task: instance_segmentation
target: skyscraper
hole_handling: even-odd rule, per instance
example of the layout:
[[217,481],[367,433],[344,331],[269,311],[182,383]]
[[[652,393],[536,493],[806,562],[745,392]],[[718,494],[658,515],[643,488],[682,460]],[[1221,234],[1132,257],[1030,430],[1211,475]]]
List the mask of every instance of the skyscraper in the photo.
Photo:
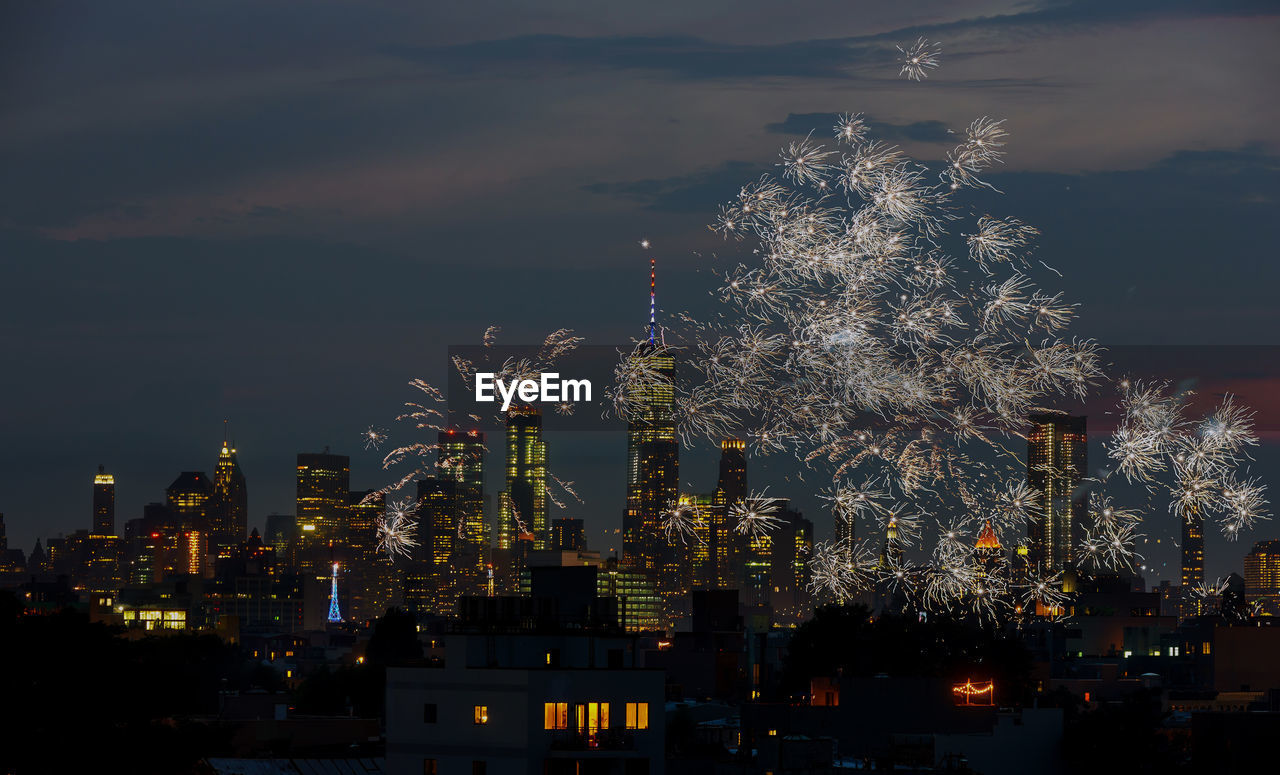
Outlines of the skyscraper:
[[678,597],[687,596],[688,589],[679,589],[680,576],[667,576],[662,572],[664,564],[672,565],[676,548],[669,545],[661,528],[663,513],[678,502],[678,444],[676,439],[674,393],[675,359],[666,348],[656,321],[656,264],[651,260],[650,285],[650,311],[647,340],[641,346],[639,357],[647,362],[648,369],[660,378],[630,386],[632,403],[637,408],[629,420],[627,436],[627,496],[623,527],[623,564],[647,572],[656,581],[670,615]]
[[1181,558],[1181,598],[1179,608],[1180,616],[1185,617],[1205,614],[1205,600],[1196,590],[1204,583],[1204,514],[1198,509],[1194,508],[1182,519],[1180,540]]
[[342,538],[347,524],[350,467],[348,456],[330,454],[327,447],[323,453],[298,453],[297,458],[297,520],[302,532],[314,532],[316,536],[327,540]]
[[1043,494],[1040,514],[1028,524],[1031,566],[1055,572],[1073,564],[1075,547],[1083,537],[1087,503],[1086,496],[1079,487],[1088,472],[1086,417],[1075,417],[1059,412],[1031,414],[1028,418],[1031,427],[1028,437],[1028,483]]
[[583,519],[565,518],[552,519],[551,528],[550,549],[558,551],[578,551],[587,549]]
[[349,457],[331,454],[326,446],[323,453],[298,453],[297,458],[297,480],[296,485],[298,537],[298,567],[305,573],[328,576],[329,572],[331,542],[338,542],[346,537],[349,512]]
[[455,480],[442,477],[431,477],[417,481],[417,500],[418,544],[405,572],[404,600],[406,605],[413,613],[446,615],[452,612],[458,596],[453,570],[453,555],[458,525],[462,518],[464,498],[459,497],[462,486]]
[[[478,594],[483,591],[489,559],[490,529],[486,517],[488,510],[484,487],[485,436],[482,432],[445,429],[438,434],[439,458],[438,477],[456,482],[458,522],[455,527],[451,557],[454,573],[454,579],[460,594]],[[542,446],[543,486],[545,493],[545,446]],[[545,522],[545,505],[542,518]]]
[[811,573],[808,561],[811,556],[814,537],[813,523],[803,517],[802,513],[784,505],[777,513],[781,523],[772,536],[772,550],[773,591],[772,596],[773,620],[776,625],[799,624],[811,617],[813,606],[809,589]]
[[100,536],[115,536],[115,481],[113,475],[106,473],[103,465],[99,465],[93,483],[93,527],[92,534]]
[[210,525],[209,512],[213,489],[212,483],[207,475],[201,471],[187,471],[181,473],[166,490],[166,504],[168,508],[168,515],[172,525],[200,531],[207,536]]
[[710,543],[715,579],[714,587],[721,589],[740,589],[745,580],[742,566],[749,549],[747,537],[737,532],[729,517],[730,509],[748,496],[747,464],[745,454],[745,441],[740,439],[724,439],[721,443],[721,455],[719,463],[719,475],[712,508],[708,515],[710,526]]
[[1256,543],[1244,560],[1245,593],[1248,600],[1257,603],[1263,612],[1272,616],[1280,615],[1280,540],[1264,540]]
[[[1195,509],[1182,520],[1181,529],[1181,578],[1183,598],[1189,602],[1194,588],[1204,582],[1204,514],[1197,509]],[[1184,615],[1199,613],[1196,606],[1184,606]]]
[[235,547],[245,540],[247,529],[247,489],[244,475],[239,466],[236,451],[225,438],[215,467],[214,480],[214,495],[211,507],[211,544],[216,549]]
[[542,417],[539,408],[514,404],[507,413],[506,434],[505,487],[500,505],[497,529],[497,544],[500,549],[521,552],[520,541],[531,542],[530,549],[545,549],[548,535],[547,450],[542,435]]

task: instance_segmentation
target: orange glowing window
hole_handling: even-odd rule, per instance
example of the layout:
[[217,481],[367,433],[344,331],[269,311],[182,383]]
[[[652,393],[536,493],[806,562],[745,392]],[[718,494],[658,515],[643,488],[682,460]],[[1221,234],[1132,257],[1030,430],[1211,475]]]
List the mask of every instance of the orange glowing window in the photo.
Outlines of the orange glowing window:
[[565,702],[553,703],[544,703],[544,729],[549,730],[563,730],[568,729],[568,710],[569,704]]

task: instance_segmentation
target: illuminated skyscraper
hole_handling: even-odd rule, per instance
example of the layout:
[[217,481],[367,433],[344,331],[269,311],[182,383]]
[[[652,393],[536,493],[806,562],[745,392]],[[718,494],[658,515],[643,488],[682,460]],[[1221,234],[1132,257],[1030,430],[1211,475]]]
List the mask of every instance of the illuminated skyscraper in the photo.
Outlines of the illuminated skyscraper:
[[628,423],[627,496],[623,527],[623,564],[647,572],[659,582],[660,592],[667,601],[682,591],[671,587],[675,579],[661,580],[661,570],[665,558],[670,552],[661,527],[663,513],[679,498],[678,475],[678,444],[676,439],[674,393],[675,359],[665,347],[656,320],[656,264],[651,260],[650,287],[650,315],[647,341],[642,346],[640,357],[648,360],[648,368],[663,378],[631,387],[633,404],[639,408]]
[[1181,608],[1183,617],[1205,613],[1201,610],[1203,601],[1194,594],[1195,588],[1204,582],[1204,514],[1197,509],[1182,519],[1181,530],[1181,587],[1183,604]]
[[542,437],[542,418],[540,410],[534,407],[513,405],[507,413],[506,438],[505,487],[501,497],[497,529],[497,544],[499,549],[512,551],[519,555],[523,550],[519,542],[529,542],[528,549],[545,549],[548,536],[547,450]]
[[349,512],[349,457],[330,454],[327,447],[323,453],[298,453],[297,458],[297,477],[296,486],[298,534],[299,538],[297,564],[301,572],[314,574],[318,577],[327,576],[331,559],[330,542],[340,542],[346,537]]
[[173,526],[179,526],[185,529],[195,529],[207,535],[209,528],[209,513],[213,490],[212,482],[204,472],[187,471],[181,473],[166,490],[166,503]]
[[385,495],[371,490],[364,491],[352,491],[348,493],[348,518],[346,535],[343,542],[352,560],[361,561],[377,552],[377,521],[385,510]]
[[1075,417],[1059,412],[1031,414],[1028,419],[1031,427],[1028,437],[1028,483],[1043,494],[1041,513],[1028,524],[1031,566],[1057,572],[1073,564],[1075,548],[1083,537],[1087,505],[1086,494],[1079,488],[1088,471],[1086,417]]
[[115,485],[114,476],[105,472],[104,466],[99,465],[93,483],[93,527],[92,534],[99,536],[115,536]]
[[[484,464],[486,451],[484,434],[477,431],[465,431],[448,429],[438,433],[438,477],[455,482],[458,514],[452,541],[451,561],[454,572],[454,580],[461,594],[480,594],[484,588],[489,557],[490,532],[487,518],[487,499],[484,493]],[[543,486],[545,494],[545,444],[541,452],[543,459]]]
[[214,472],[214,495],[211,507],[211,541],[215,549],[236,547],[245,540],[247,529],[247,491],[245,478],[239,466],[236,451],[224,438]]
[[382,616],[389,607],[398,604],[403,567],[397,567],[386,554],[377,550],[377,521],[385,512],[385,496],[377,491],[350,491],[348,498],[350,512],[346,542],[334,555],[347,558],[341,569],[347,579],[347,621],[364,622]]
[[747,466],[745,454],[745,441],[738,439],[724,439],[721,443],[722,454],[719,463],[719,475],[712,508],[708,513],[710,528],[709,540],[715,577],[714,587],[721,589],[741,589],[745,580],[743,564],[748,554],[748,539],[735,530],[729,516],[730,509],[748,496]]
[[456,602],[457,592],[452,561],[458,526],[463,516],[465,498],[459,496],[463,488],[457,481],[441,477],[433,477],[417,481],[417,499],[418,545],[405,571],[404,601],[413,613],[445,615],[452,613]]
[[327,447],[323,453],[298,453],[297,458],[297,520],[302,532],[313,532],[315,536],[326,540],[342,538],[345,531],[348,515],[349,469],[349,457],[330,454]]
[[1259,604],[1262,612],[1272,616],[1280,616],[1280,540],[1264,540],[1256,543],[1244,560],[1245,593],[1248,600]]

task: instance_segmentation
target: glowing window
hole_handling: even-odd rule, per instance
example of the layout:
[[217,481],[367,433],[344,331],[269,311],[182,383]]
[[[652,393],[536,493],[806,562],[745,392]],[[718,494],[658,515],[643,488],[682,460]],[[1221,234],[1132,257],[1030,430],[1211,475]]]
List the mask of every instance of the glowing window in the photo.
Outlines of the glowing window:
[[1201,653],[1205,655],[1211,654],[1211,642],[1206,641],[1202,643],[1202,648]]
[[568,729],[568,710],[569,704],[566,702],[558,703],[544,703],[544,729],[549,730],[563,730]]
[[648,729],[648,703],[626,703],[625,708],[625,720],[627,729]]
[[594,734],[600,730],[609,728],[609,703],[604,703],[590,702],[592,703],[579,704],[575,706],[575,727],[579,732],[587,734]]
[[474,724],[479,725],[487,724],[489,720],[487,706],[481,705],[476,705],[474,708]]

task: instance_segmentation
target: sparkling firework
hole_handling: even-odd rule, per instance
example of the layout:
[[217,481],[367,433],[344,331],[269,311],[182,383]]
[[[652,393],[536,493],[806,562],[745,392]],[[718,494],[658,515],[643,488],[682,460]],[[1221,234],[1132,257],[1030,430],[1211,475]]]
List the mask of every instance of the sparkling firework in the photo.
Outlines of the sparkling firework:
[[[675,395],[677,430],[684,443],[733,435],[747,439],[754,454],[790,453],[833,476],[828,499],[843,534],[892,535],[895,549],[882,563],[869,561],[871,541],[818,543],[809,559],[815,591],[845,600],[877,583],[891,585],[926,610],[998,619],[1016,606],[1058,613],[1065,607],[1059,578],[1040,578],[1029,588],[1009,589],[1008,570],[998,557],[976,555],[968,519],[946,522],[961,513],[989,521],[1002,547],[1020,542],[1042,508],[1042,495],[1026,484],[1026,462],[1010,450],[1025,430],[1026,416],[1064,397],[1083,400],[1103,376],[1101,348],[1094,341],[1068,338],[1065,333],[1078,307],[1058,290],[1041,288],[1028,254],[1039,230],[1014,218],[966,212],[957,198],[970,188],[992,188],[981,176],[1004,159],[1008,134],[1002,119],[973,120],[937,175],[873,138],[859,113],[836,116],[832,149],[809,137],[782,149],[778,177],[765,176],[743,187],[737,199],[722,208],[712,230],[736,241],[751,240],[750,260],[723,268],[718,296],[728,310],[704,323],[682,315],[688,330],[677,333],[701,374],[693,384],[675,384],[654,365],[653,356],[673,349],[641,343],[618,363],[618,385],[639,384]],[[1123,476],[1145,481],[1172,470],[1173,511],[1179,516],[1216,510],[1225,533],[1234,534],[1267,517],[1265,489],[1234,473],[1254,439],[1251,415],[1230,401],[1198,424],[1182,417],[1183,396],[1168,395],[1167,386],[1124,383],[1125,417],[1109,451]],[[1109,503],[1105,478],[1095,483],[1090,531],[1079,550],[1086,565],[1099,570],[1130,570],[1143,559],[1136,548],[1144,538],[1137,515]],[[903,75],[922,79],[937,63],[937,48],[923,39],[907,52]],[[740,531],[757,538],[769,525],[743,504],[735,513]],[[906,564],[900,552],[935,534],[936,543],[920,546],[930,560],[916,569]],[[617,389],[612,397],[618,416],[635,417],[634,392]],[[936,534],[928,528],[931,518],[943,521]]]
[[901,66],[900,75],[904,75],[909,79],[918,81],[928,77],[928,70],[935,69],[939,66],[939,57],[941,53],[940,44],[932,43],[922,37],[905,49],[900,46],[896,47],[901,55]]
[[418,525],[414,517],[418,503],[407,499],[389,502],[385,511],[377,520],[376,525],[378,550],[387,552],[388,558],[394,560],[396,556],[410,557],[414,547],[419,545],[415,537]]

